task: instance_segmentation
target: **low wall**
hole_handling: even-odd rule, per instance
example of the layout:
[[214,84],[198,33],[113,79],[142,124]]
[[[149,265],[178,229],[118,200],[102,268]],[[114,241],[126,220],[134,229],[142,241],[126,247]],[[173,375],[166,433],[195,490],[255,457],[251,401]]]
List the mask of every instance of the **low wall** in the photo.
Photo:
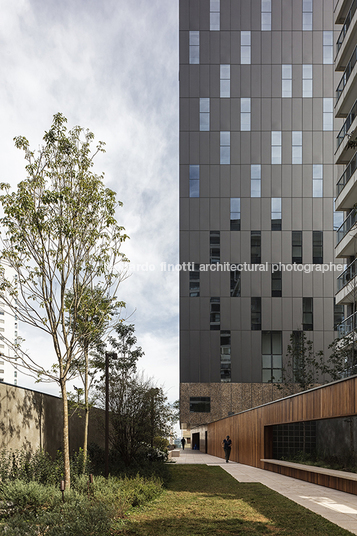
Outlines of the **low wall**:
[[[32,451],[42,448],[52,456],[62,447],[62,399],[58,397],[0,382],[0,449],[12,450],[21,449]],[[88,443],[95,443],[104,448],[104,411],[94,408],[90,412]],[[84,416],[77,412],[69,418],[69,428],[70,448],[71,452],[76,451],[83,446],[84,428]]]

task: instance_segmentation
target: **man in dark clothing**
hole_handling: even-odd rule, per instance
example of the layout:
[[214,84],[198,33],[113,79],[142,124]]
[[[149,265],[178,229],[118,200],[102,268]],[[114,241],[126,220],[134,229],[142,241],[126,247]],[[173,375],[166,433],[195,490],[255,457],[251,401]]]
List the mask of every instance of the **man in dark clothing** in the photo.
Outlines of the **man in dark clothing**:
[[226,439],[223,440],[223,447],[225,452],[225,456],[226,464],[227,462],[228,464],[231,451],[232,442],[229,436],[227,435]]
[[186,441],[184,437],[181,439],[182,448],[184,451]]

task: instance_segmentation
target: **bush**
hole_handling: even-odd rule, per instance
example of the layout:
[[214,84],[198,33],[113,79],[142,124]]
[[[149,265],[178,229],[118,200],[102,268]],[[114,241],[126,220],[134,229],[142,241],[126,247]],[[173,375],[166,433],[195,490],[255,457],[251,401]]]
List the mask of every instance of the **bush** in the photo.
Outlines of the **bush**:
[[81,475],[75,481],[71,490],[65,492],[65,503],[62,502],[62,495],[58,488],[52,485],[45,486],[37,482],[28,482],[20,480],[9,480],[0,484],[0,501],[3,505],[0,509],[0,520],[5,523],[4,532],[8,536],[38,536],[42,534],[49,536],[90,536],[98,535],[105,536],[110,534],[110,528],[114,518],[122,518],[131,507],[143,505],[158,496],[162,491],[162,482],[157,479],[145,479],[137,475],[134,479],[111,477],[107,479],[100,477],[96,477],[93,483],[89,484],[87,475]]
[[[33,453],[24,450],[8,451],[0,451],[0,477],[2,481],[19,479],[26,482],[35,481],[44,484],[52,484],[57,485],[63,478],[64,472],[62,452],[57,451],[56,458],[52,460],[51,456],[41,448]],[[74,480],[83,474],[83,464],[84,458],[83,451],[81,448],[79,452],[74,454],[71,459],[71,477]],[[86,471],[91,472],[92,470],[90,463],[89,457],[87,457],[87,464]]]

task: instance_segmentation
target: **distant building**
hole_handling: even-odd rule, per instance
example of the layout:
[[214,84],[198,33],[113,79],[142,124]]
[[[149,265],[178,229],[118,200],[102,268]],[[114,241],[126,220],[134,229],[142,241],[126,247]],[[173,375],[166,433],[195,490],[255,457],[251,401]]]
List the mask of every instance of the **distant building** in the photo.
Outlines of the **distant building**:
[[[282,396],[273,384],[280,381],[291,333],[298,338],[304,330],[316,349],[328,353],[328,346],[337,335],[336,326],[343,318],[343,307],[334,305],[334,290],[336,279],[334,226],[339,226],[339,214],[334,212],[334,159],[335,143],[334,120],[335,91],[334,72],[334,0],[296,0],[285,2],[266,0],[180,0],[180,261],[182,265],[180,284],[180,396],[181,426],[185,428],[214,420]],[[343,113],[350,111],[346,103]]]

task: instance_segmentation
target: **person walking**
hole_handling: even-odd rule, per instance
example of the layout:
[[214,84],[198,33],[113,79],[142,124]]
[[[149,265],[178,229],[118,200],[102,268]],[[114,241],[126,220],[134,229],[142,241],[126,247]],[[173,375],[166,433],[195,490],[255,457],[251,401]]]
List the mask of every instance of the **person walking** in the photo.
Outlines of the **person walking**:
[[224,441],[222,442],[225,453],[225,456],[226,464],[227,462],[228,464],[231,451],[232,442],[228,434],[226,438],[226,439],[222,440]]
[[185,447],[186,441],[184,437],[181,439],[182,448],[184,451]]

